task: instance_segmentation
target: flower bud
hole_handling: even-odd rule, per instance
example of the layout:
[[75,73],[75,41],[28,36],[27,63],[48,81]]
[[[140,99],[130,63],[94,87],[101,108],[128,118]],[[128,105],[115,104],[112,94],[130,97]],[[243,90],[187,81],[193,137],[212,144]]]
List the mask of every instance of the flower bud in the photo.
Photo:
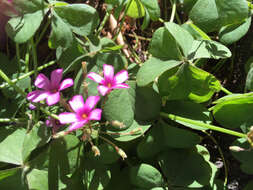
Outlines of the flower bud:
[[63,131],[59,132],[54,135],[53,134],[53,138],[56,138],[54,139],[59,138],[60,138],[68,134],[68,132],[66,131]]
[[93,151],[95,156],[100,156],[100,151],[97,146],[92,145],[94,146],[92,146],[92,151]]
[[120,148],[117,149],[118,154],[122,157],[123,161],[126,157],[127,159],[127,156],[125,152]]
[[126,127],[123,122],[122,122],[115,120],[113,121],[110,122],[110,123],[112,126],[117,127],[121,129]]
[[238,146],[230,146],[229,149],[234,152],[237,152],[244,151],[246,150]]

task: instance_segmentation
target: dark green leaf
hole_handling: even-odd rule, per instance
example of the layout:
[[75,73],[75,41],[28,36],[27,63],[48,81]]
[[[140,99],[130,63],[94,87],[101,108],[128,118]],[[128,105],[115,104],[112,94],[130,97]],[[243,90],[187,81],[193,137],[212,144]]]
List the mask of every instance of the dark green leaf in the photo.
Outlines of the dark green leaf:
[[161,59],[162,60],[171,60],[169,59],[178,60],[182,60],[182,56],[180,52],[179,48],[175,40],[168,30],[164,27],[160,27],[162,28],[158,28],[154,33],[150,44],[149,51],[153,56]]
[[155,81],[156,78],[166,71],[178,66],[182,62],[173,60],[167,61],[163,61],[154,57],[151,57],[151,58],[147,60],[139,70],[137,74],[137,85],[140,86],[145,86]]
[[238,128],[242,125],[246,125],[247,129],[248,128],[253,124],[253,119],[250,114],[253,110],[253,95],[252,93],[249,93],[245,94],[235,94],[231,96],[226,96],[220,99],[216,102],[213,102],[217,104],[212,108],[215,120],[220,123],[220,124],[229,128]]
[[8,35],[11,38],[17,43],[24,43],[28,41],[35,33],[38,29],[41,24],[42,21],[44,16],[44,12],[42,11],[38,11],[33,13],[28,13],[24,15],[19,17],[15,17],[9,20],[5,28]]
[[122,122],[124,123],[126,127],[130,127],[132,124],[134,120],[135,99],[135,84],[136,83],[132,82],[130,84],[131,88],[125,89],[116,89],[111,92],[110,93],[103,107],[103,114],[106,120],[109,121],[117,121]]
[[160,8],[157,0],[141,0],[142,3],[146,9],[151,19],[151,20],[155,21],[159,19],[160,17]]
[[193,40],[194,40],[191,34],[186,30],[180,26],[172,22],[166,22],[165,25],[165,27],[174,38],[177,43],[181,49],[182,51],[182,53],[186,58],[193,45]]
[[58,16],[62,19],[73,32],[79,35],[84,35],[86,36],[92,33],[96,28],[98,26],[99,20],[98,14],[94,8],[86,4],[68,4],[70,5],[55,7],[54,10]]
[[160,111],[162,105],[161,98],[159,94],[152,89],[154,88],[146,87],[138,87],[136,88],[135,107],[135,117],[137,121],[148,122],[155,120],[159,117]]
[[219,40],[224,44],[231,44],[237,41],[243,37],[248,31],[250,27],[251,23],[251,17],[250,17],[245,20],[239,23],[237,23],[225,26],[220,29],[219,34]]
[[131,167],[129,172],[130,180],[131,184],[135,185],[135,186],[149,189],[154,187],[158,187],[163,185],[163,179],[161,174],[157,169],[150,165],[146,164],[140,164],[140,165],[132,167]]
[[203,30],[206,32],[210,32],[215,31],[219,29],[223,26],[240,22],[248,16],[248,5],[246,0],[229,0],[231,1],[223,0],[198,0],[193,7],[189,15],[191,20],[198,26]]
[[22,153],[24,139],[26,134],[26,130],[22,128],[20,128],[14,131],[13,129],[1,129],[0,132],[0,153],[1,151],[0,157],[0,161],[3,162],[10,163],[18,165],[22,165],[23,164]]
[[176,74],[168,78],[167,78],[166,74],[159,77],[158,83],[159,91],[162,96],[166,96],[167,100],[185,100],[190,99],[198,103],[208,101],[212,96],[215,92],[219,91],[221,86],[218,80],[214,76],[209,73],[194,66],[189,64],[183,64],[179,69]]

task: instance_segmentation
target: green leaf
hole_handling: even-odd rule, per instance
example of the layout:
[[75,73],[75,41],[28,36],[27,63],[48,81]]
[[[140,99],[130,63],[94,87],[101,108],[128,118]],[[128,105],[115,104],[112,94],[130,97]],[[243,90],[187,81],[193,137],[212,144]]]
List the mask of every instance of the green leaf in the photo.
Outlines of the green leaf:
[[[24,180],[23,182],[22,176],[22,172],[23,172],[21,168],[20,169],[14,168],[12,169],[9,169],[9,171],[11,170],[15,173],[14,174],[6,178],[5,178],[0,181],[0,189],[7,190],[5,189],[16,190],[28,190],[27,186],[25,182]],[[16,171],[16,172],[13,171],[17,170]]]
[[82,156],[82,151],[81,144],[79,140],[76,136],[72,135],[67,135],[62,138],[56,139],[55,139],[51,142],[50,147],[49,157],[48,168],[48,181],[49,189],[60,189],[65,187],[64,183],[65,184],[67,179],[67,175],[71,174],[79,167],[80,163],[79,164],[80,156]]
[[157,0],[141,0],[141,1],[148,13],[151,19],[151,20],[155,21],[159,19],[160,17],[160,8]]
[[161,130],[164,146],[174,148],[187,148],[192,147],[197,144],[200,143],[200,137],[196,134],[190,131],[171,126],[163,122],[164,123],[155,126],[157,129],[158,127],[160,131]]
[[27,133],[24,140],[23,144],[22,157],[24,162],[26,162],[31,152],[38,147],[45,145],[49,140],[51,135],[47,134],[47,126],[44,125],[40,122],[33,126],[32,130]]
[[182,25],[181,26],[189,32],[194,38],[194,39],[201,40],[211,40],[211,38],[203,31],[198,27],[192,23],[188,22],[190,23],[187,22]]
[[133,82],[129,82],[130,84],[130,88],[126,89],[116,89],[111,92],[109,94],[107,99],[104,104],[103,110],[103,114],[106,120],[109,121],[115,121],[123,122],[126,127],[130,127],[132,124],[134,120],[135,99],[135,83]]
[[130,168],[129,172],[130,180],[131,184],[132,184],[138,187],[147,188],[147,189],[149,188],[158,187],[163,185],[163,179],[161,174],[157,169],[150,165],[146,164],[141,164]]
[[180,52],[179,48],[175,40],[168,30],[164,27],[159,27],[154,33],[152,39],[150,43],[149,52],[150,53],[155,57],[156,57],[162,60],[172,60],[170,59],[177,60],[182,60],[182,56]]
[[34,169],[32,169],[32,170],[28,172],[27,177],[26,175],[28,185],[29,187],[29,189],[39,190],[41,189],[45,190],[49,190],[48,179],[48,172],[46,171]]
[[137,74],[137,85],[140,86],[145,86],[156,80],[156,78],[166,71],[178,66],[179,65],[182,63],[179,61],[173,60],[167,61],[163,61],[157,58],[153,57],[151,57],[151,58],[147,60],[139,70]]
[[214,93],[219,91],[221,86],[219,82],[213,75],[192,65],[185,63],[179,69],[176,74],[168,78],[166,74],[160,76],[158,80],[158,87],[161,95],[166,97],[167,100],[185,100],[189,99],[199,103],[207,101],[211,98]]
[[177,43],[181,49],[182,50],[182,54],[186,57],[191,49],[193,42],[194,39],[193,38],[191,34],[186,30],[180,26],[172,22],[166,22],[165,25],[165,27],[170,33],[174,38]]
[[21,170],[21,168],[17,167],[19,168],[13,168],[4,170],[0,170],[0,181],[11,176],[12,176],[17,173],[17,171]]
[[162,104],[160,95],[155,91],[154,92],[153,88],[147,87],[138,87],[136,88],[135,105],[135,117],[137,121],[148,122],[156,120],[159,117],[160,111]]
[[[196,121],[205,123],[206,124],[210,124],[212,121],[210,117],[210,113],[207,108],[206,109],[203,105],[199,104],[189,101],[181,101],[183,100],[177,101],[167,101],[165,107],[164,106],[164,111],[167,113],[173,114],[182,117],[189,118]],[[204,128],[188,123],[180,121],[179,121],[176,119],[172,121],[174,121],[186,126],[190,127],[194,129],[201,130],[206,130],[206,128]]]
[[224,44],[231,44],[237,41],[243,37],[248,31],[250,27],[251,23],[251,17],[250,17],[245,20],[239,23],[237,23],[225,26],[220,29],[219,34],[219,40]]
[[67,48],[71,47],[71,46],[73,42],[73,36],[72,32],[70,28],[55,12],[56,11],[52,11],[52,23],[51,25],[52,29],[49,40],[49,47],[53,49],[55,49],[60,46],[66,49]]
[[26,132],[26,130],[22,128],[20,128],[14,131],[13,129],[1,129],[0,132],[0,153],[1,151],[0,157],[0,161],[2,162],[14,164],[18,165],[22,165],[23,163],[22,154],[23,144]]
[[[140,137],[144,135],[143,134],[152,126],[149,124],[144,124],[138,123],[138,122],[134,120],[131,126],[125,130],[119,133],[114,135],[110,134],[111,137],[118,141],[125,142],[131,141]],[[107,131],[113,133],[116,131]]]
[[223,26],[240,22],[244,19],[248,17],[248,5],[246,0],[230,0],[229,2],[226,0],[198,0],[196,4],[193,7],[189,15],[190,19],[199,27],[206,32],[210,32],[215,31],[219,29]]
[[85,175],[87,186],[89,190],[104,190],[104,189],[108,184],[111,178],[111,174],[110,170],[109,170],[105,168],[97,168],[99,169],[94,169],[90,171],[85,171]]
[[145,10],[143,5],[141,1],[139,0],[130,0],[128,5],[126,6],[128,7],[127,11],[127,15],[133,18],[140,18],[144,16],[145,14]]
[[188,55],[188,59],[191,60],[202,58],[211,58],[215,59],[226,58],[231,57],[231,53],[229,49],[225,46],[216,41],[204,40],[198,41],[200,40],[195,40],[193,43],[192,48]]
[[253,110],[253,95],[252,93],[248,93],[246,94],[236,94],[232,96],[226,96],[216,102],[213,102],[217,104],[212,108],[212,109],[215,120],[222,125],[227,127],[230,128],[238,128],[243,125],[246,125],[247,129],[248,128],[253,124],[253,119],[250,114]]
[[44,12],[42,11],[38,11],[33,13],[28,13],[24,15],[19,17],[15,17],[9,20],[7,24],[6,25],[6,31],[9,37],[15,41],[17,43],[24,43],[28,41],[36,32],[41,24],[42,21],[44,16]]
[[[150,129],[138,145],[137,148],[137,154],[140,159],[145,160],[149,160],[151,159],[160,152],[164,149],[163,135],[162,131],[159,126],[155,126]],[[151,150],[153,151],[150,151]]]
[[98,14],[94,8],[88,5],[84,4],[71,4],[64,6],[54,7],[54,10],[59,17],[64,21],[73,32],[79,35],[84,35],[86,36],[92,33],[96,28],[98,26],[99,20]]
[[171,183],[172,186],[188,187],[199,188],[209,184],[212,174],[212,169],[210,163],[204,159],[204,157],[200,154],[196,148],[194,149],[181,149],[183,150],[175,149],[168,150],[158,156],[158,162],[160,163],[163,173]]
[[36,11],[45,9],[48,5],[44,0],[28,0],[30,1],[24,0],[12,0],[13,6],[22,13],[31,13],[36,12]]

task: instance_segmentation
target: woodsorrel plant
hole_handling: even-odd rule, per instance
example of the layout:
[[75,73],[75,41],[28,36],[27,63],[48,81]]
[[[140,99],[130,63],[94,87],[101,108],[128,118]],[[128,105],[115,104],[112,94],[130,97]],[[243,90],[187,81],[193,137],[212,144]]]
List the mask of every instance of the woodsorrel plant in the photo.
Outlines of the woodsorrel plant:
[[[84,190],[161,190],[165,189],[182,190],[188,189],[219,190],[230,189],[231,177],[229,171],[236,170],[228,165],[228,149],[238,162],[241,172],[249,175],[253,174],[252,162],[253,158],[253,116],[253,91],[252,57],[246,65],[247,77],[245,87],[236,93],[231,92],[222,85],[225,80],[217,74],[225,67],[229,67],[232,74],[236,60],[234,44],[248,32],[251,22],[252,2],[244,0],[166,0],[70,1],[34,0],[2,0],[0,6],[8,21],[4,29],[8,37],[0,54],[0,94],[0,189],[62,190],[67,189]],[[233,144],[225,145],[217,137],[222,133],[234,140]],[[248,190],[253,189],[253,181],[248,181],[238,188]],[[217,152],[223,163],[223,169],[218,168],[214,163]],[[218,149],[208,149],[214,144]]]

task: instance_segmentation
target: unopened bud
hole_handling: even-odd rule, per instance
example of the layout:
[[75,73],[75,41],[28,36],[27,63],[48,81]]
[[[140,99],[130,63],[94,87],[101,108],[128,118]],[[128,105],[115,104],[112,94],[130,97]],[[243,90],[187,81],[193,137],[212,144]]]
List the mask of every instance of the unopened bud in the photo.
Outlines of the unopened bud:
[[62,131],[60,132],[59,132],[53,135],[53,138],[57,139],[55,138],[60,138],[68,134],[70,132],[66,131]]
[[110,123],[112,126],[120,128],[120,129],[125,128],[126,128],[126,127],[123,122],[122,122],[115,120],[113,121],[110,122]]
[[92,146],[92,151],[93,151],[95,156],[100,156],[100,151],[97,146],[92,145],[94,146]]
[[228,148],[232,151],[237,152],[244,151],[246,150],[238,146],[231,146]]
[[118,154],[122,157],[123,161],[126,157],[127,159],[127,156],[125,152],[120,148],[117,149]]
[[141,128],[135,128],[137,129],[133,129],[130,133],[131,135],[135,135],[142,134],[143,133],[143,129]]

